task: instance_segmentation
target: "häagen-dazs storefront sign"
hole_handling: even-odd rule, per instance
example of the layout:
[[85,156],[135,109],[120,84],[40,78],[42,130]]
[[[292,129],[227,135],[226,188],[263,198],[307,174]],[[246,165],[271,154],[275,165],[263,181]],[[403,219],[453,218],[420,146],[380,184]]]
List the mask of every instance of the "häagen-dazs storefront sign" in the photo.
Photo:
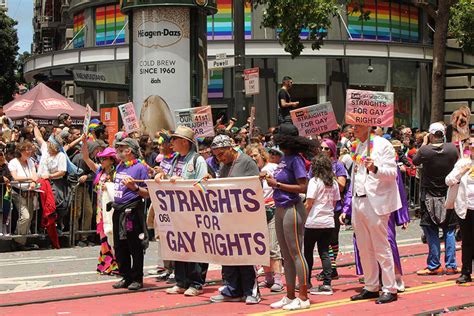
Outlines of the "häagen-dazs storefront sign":
[[175,123],[173,114],[175,110],[189,108],[191,104],[190,77],[190,15],[189,8],[183,7],[153,7],[155,8],[137,9],[133,11],[133,100],[142,130],[152,135],[161,128],[174,129]]

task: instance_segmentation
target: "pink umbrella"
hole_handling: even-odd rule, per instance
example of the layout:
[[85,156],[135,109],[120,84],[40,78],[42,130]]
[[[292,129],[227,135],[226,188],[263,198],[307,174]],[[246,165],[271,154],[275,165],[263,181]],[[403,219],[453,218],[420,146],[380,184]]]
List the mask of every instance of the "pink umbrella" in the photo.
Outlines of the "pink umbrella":
[[[44,84],[42,82],[26,93],[17,97],[3,107],[3,111],[6,116],[14,120],[25,118],[43,119],[52,120],[56,119],[62,113],[68,113],[73,119],[83,119],[86,113],[86,108],[68,99],[50,88]],[[100,117],[99,113],[92,111],[92,117]]]

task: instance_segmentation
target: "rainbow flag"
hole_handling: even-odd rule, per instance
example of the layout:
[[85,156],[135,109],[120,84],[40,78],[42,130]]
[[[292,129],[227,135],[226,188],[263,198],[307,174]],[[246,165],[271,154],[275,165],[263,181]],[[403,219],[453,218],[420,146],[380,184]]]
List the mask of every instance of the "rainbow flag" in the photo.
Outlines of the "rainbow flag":
[[84,47],[85,32],[83,28],[84,26],[84,11],[83,11],[78,14],[74,15],[73,20],[73,35],[75,38],[73,44],[74,48],[80,48]]
[[202,179],[201,179],[197,181],[193,184],[194,187],[198,189],[205,194],[207,194],[207,190],[202,183]]

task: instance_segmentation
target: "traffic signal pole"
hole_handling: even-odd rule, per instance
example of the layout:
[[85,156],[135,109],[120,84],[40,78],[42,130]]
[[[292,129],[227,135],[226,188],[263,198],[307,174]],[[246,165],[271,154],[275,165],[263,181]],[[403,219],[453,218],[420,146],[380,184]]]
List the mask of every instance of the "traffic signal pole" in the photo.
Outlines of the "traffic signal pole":
[[244,73],[245,65],[245,39],[244,16],[244,12],[245,0],[233,0],[234,42],[234,49],[235,61],[234,76],[235,74],[234,83],[234,114],[237,119],[239,124],[246,124],[247,112],[245,98]]

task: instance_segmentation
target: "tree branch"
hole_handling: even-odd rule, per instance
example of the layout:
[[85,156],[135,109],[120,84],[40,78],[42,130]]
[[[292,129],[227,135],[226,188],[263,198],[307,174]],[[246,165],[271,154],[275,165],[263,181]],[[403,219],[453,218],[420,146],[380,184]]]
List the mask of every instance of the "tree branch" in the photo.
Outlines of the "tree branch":
[[[428,2],[422,3],[421,4],[419,0],[413,0],[411,1],[413,5],[418,7],[426,11],[431,18],[436,19],[437,19],[438,15],[436,8],[434,7],[430,4]],[[424,0],[426,1],[428,0]]]

